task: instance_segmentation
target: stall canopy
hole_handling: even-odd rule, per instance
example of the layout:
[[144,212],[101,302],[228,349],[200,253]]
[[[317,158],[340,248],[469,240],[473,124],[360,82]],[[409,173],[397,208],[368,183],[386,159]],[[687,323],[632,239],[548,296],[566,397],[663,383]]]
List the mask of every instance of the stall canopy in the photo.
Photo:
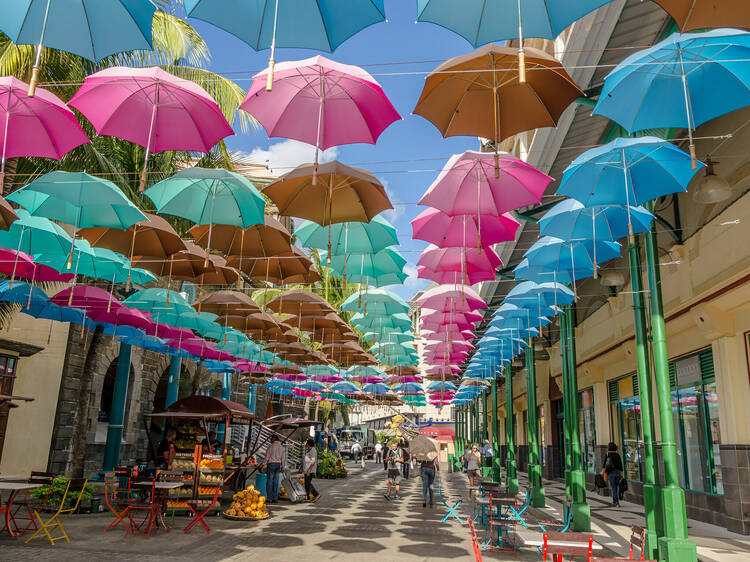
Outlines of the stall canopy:
[[176,402],[169,406],[165,412],[154,414],[150,414],[149,417],[158,418],[224,418],[228,416],[231,420],[253,420],[255,415],[246,407],[238,403],[207,396],[203,396],[193,395],[185,398]]

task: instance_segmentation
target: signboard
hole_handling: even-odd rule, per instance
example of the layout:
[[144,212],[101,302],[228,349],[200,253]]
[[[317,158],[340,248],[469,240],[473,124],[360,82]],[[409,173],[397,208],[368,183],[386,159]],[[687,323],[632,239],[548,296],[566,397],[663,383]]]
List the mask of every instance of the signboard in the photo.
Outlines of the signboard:
[[675,361],[675,372],[678,387],[689,385],[694,385],[700,383],[702,375],[700,360],[698,355],[695,355]]

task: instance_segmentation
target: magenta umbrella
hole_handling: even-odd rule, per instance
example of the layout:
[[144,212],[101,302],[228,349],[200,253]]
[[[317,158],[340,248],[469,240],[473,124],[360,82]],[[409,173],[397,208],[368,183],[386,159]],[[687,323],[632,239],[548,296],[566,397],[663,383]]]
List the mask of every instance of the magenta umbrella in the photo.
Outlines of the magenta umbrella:
[[73,274],[63,274],[52,268],[43,264],[35,263],[34,258],[26,253],[10,249],[0,248],[0,272],[10,276],[10,275],[35,282],[59,282],[63,283],[68,282],[76,276]]
[[[480,281],[495,280],[495,271],[502,263],[498,255],[489,247],[482,251],[472,247],[455,247],[439,248],[431,243],[422,253],[417,263],[418,267],[424,267],[438,274],[445,272],[462,274],[464,284],[468,283],[473,284]],[[424,278],[425,270],[418,272],[419,276]],[[470,281],[471,276],[475,281]]]
[[96,322],[106,323],[118,326],[129,326],[144,331],[150,329],[154,324],[154,322],[148,313],[135,309],[123,305],[112,310],[98,310],[92,311],[91,318]]
[[354,376],[349,380],[363,384],[373,384],[384,383],[384,378],[377,375],[360,375],[358,376]]
[[540,203],[544,192],[553,179],[530,165],[508,153],[485,153],[473,151],[468,151],[461,154],[453,155],[448,161],[438,177],[428,189],[419,202],[420,205],[432,207],[451,215],[473,215],[477,217],[477,247],[483,246],[481,236],[483,229],[481,222],[484,215],[491,214],[499,217],[512,210],[525,206]]
[[398,384],[413,383],[422,384],[422,378],[416,375],[392,375],[386,378],[386,383],[390,385]]
[[316,147],[315,166],[317,170],[319,151],[344,144],[361,143],[375,144],[381,133],[391,124],[401,118],[381,87],[370,74],[359,67],[336,62],[321,56],[317,56],[304,60],[283,62],[275,66],[273,91],[267,91],[268,69],[255,75],[247,95],[240,108],[249,113],[262,125],[270,137],[280,137],[302,141]]
[[3,180],[7,158],[26,157],[42,157],[60,160],[67,152],[90,141],[80,126],[74,113],[56,96],[50,92],[40,88],[34,97],[27,97],[28,85],[12,76],[0,77],[0,139],[2,139],[2,158],[0,162],[0,186]]
[[66,306],[84,310],[89,317],[97,313],[120,308],[124,305],[107,291],[98,287],[87,285],[78,285],[61,290],[48,300],[60,306]]
[[441,321],[425,321],[421,322],[420,326],[423,332],[426,331],[430,331],[440,333],[467,331],[471,331],[475,328],[475,324],[463,320],[457,319],[451,321],[447,320]]
[[425,373],[429,375],[450,375],[459,374],[463,372],[461,368],[457,365],[451,364],[433,364],[426,369]]
[[462,341],[431,341],[423,348],[427,352],[443,350],[450,348],[455,351],[468,351],[474,348],[474,345],[466,341]]
[[188,353],[205,359],[222,360],[230,360],[234,357],[227,352],[215,348],[213,343],[203,339],[194,337],[194,338],[180,341],[170,340],[166,343],[171,347],[177,348]]
[[485,308],[487,306],[483,299],[474,290],[467,286],[445,286],[441,285],[428,290],[415,302],[423,309],[429,309],[433,311],[444,312],[459,312],[472,311]]
[[278,374],[275,374],[274,377],[275,378],[282,380],[294,382],[299,382],[307,380],[309,378],[303,373],[282,373]]
[[429,242],[441,248],[456,246],[468,246],[468,241],[479,240],[486,246],[502,242],[514,240],[520,222],[507,213],[498,216],[490,214],[484,215],[480,219],[478,215],[461,214],[452,216],[438,209],[428,208],[411,221],[413,232],[413,238]]
[[450,353],[446,351],[437,352],[425,353],[422,359],[428,363],[434,363],[438,361],[449,363],[454,363],[458,364],[463,362],[468,356],[468,352],[454,352]]
[[459,340],[468,341],[476,338],[475,334],[469,330],[460,330],[456,325],[446,325],[442,326],[435,326],[428,329],[426,328],[421,330],[421,334],[428,339],[437,339],[446,337],[446,333],[453,340]]
[[474,324],[483,320],[484,316],[480,313],[471,311],[461,312],[439,312],[426,310],[420,317],[420,321],[423,323],[441,324],[447,322],[454,321]]
[[333,374],[318,374],[309,376],[309,380],[312,380],[317,382],[326,383],[335,383],[344,381],[345,379],[339,375]]
[[144,68],[112,67],[87,76],[82,86],[68,104],[77,109],[92,123],[98,134],[116,137],[132,142],[146,148],[144,166],[141,177],[140,190],[144,190],[146,178],[146,167],[150,153],[173,150],[207,153],[222,139],[234,133],[214,99],[202,88],[193,82],[170,74],[158,67]]

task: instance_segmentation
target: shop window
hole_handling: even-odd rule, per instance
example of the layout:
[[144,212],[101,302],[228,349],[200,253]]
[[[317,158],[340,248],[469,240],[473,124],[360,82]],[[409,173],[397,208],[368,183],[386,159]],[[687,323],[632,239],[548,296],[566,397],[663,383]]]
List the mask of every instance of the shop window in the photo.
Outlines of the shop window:
[[677,450],[680,485],[685,489],[714,494],[723,494],[719,445],[721,444],[718,405],[714,372],[712,349],[707,349],[695,354],[670,362],[669,367],[675,436]]
[[[16,376],[15,374],[17,358],[10,356],[0,355],[0,394],[9,395],[13,395],[13,390]],[[0,405],[0,459],[2,458],[2,454],[5,434],[7,429],[7,423],[10,410],[10,406],[7,404]]]
[[579,392],[578,396],[579,418],[579,436],[581,444],[582,463],[585,471],[589,473],[597,473],[596,445],[595,422],[593,400],[593,389],[589,388]]
[[643,445],[641,437],[640,416],[640,399],[637,393],[637,381],[635,375],[630,375],[619,379],[609,382],[610,414],[613,439],[618,446],[623,461],[625,476],[628,480],[638,481],[642,480],[641,463],[643,452]]

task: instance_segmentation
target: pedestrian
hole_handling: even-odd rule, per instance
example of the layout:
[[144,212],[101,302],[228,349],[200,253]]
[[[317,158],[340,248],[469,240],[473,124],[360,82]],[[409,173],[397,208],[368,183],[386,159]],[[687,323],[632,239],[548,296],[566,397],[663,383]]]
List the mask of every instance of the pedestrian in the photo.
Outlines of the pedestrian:
[[402,472],[404,479],[408,480],[410,472],[410,453],[407,445],[402,449],[403,453],[403,463]]
[[426,507],[428,494],[429,492],[429,505],[431,509],[434,504],[434,481],[438,473],[439,475],[439,461],[437,455],[433,460],[423,461],[420,462],[422,483],[423,508]]
[[403,451],[399,446],[397,441],[393,440],[390,447],[385,456],[386,460],[388,484],[387,485],[387,493],[384,495],[387,500],[391,500],[391,490],[395,485],[395,499],[400,500],[401,465],[403,464]]
[[464,453],[462,457],[462,472],[467,473],[468,459],[471,452],[471,448],[468,444],[465,448]]
[[159,444],[157,449],[156,464],[157,467],[169,468],[176,454],[175,441],[177,437],[177,431],[171,427],[166,433],[165,436]]
[[479,447],[477,443],[473,443],[471,449],[465,459],[467,464],[466,469],[469,482],[469,497],[471,500],[474,485],[481,477],[480,467],[481,465],[481,456],[479,451]]
[[278,435],[274,434],[271,437],[271,442],[266,451],[263,463],[262,463],[266,470],[267,479],[266,486],[266,495],[267,503],[272,504],[278,503],[279,481],[281,472],[285,463],[285,449],[281,444]]
[[305,491],[307,499],[315,502],[319,501],[321,496],[312,484],[312,480],[317,469],[317,449],[315,445],[315,441],[311,438],[308,438],[306,442],[307,449],[303,461],[303,471]]
[[354,461],[358,462],[360,457],[362,453],[362,448],[360,444],[356,442],[352,445],[351,449],[351,453]]
[[378,464],[382,463],[383,459],[383,447],[381,443],[377,442],[375,445],[375,460]]
[[388,462],[387,458],[389,450],[389,448],[384,445],[383,448],[383,466],[384,470],[387,470],[388,466]]
[[482,457],[484,461],[484,466],[490,468],[492,467],[493,463],[494,450],[492,445],[487,438],[484,445],[481,450]]
[[604,459],[602,474],[607,482],[608,482],[612,492],[613,503],[613,507],[619,507],[619,485],[623,475],[623,465],[621,455],[617,452],[618,446],[613,442],[608,443],[608,451]]

